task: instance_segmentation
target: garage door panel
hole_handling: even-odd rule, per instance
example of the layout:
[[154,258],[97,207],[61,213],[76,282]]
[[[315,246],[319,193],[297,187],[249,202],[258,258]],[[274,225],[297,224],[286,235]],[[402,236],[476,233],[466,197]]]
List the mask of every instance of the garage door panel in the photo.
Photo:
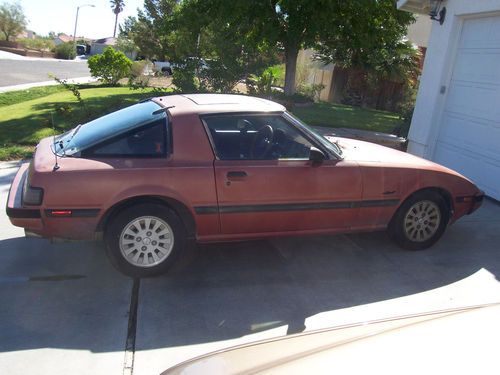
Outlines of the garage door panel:
[[495,162],[494,160],[487,161],[479,155],[438,141],[437,151],[435,155],[435,161],[451,168],[473,180],[479,186],[490,196],[496,199],[500,199],[500,161]]
[[446,107],[445,111],[469,116],[494,122],[499,119],[500,113],[500,86],[488,86],[475,83],[471,83],[457,82],[453,81],[450,86]]
[[[456,81],[462,81],[496,85],[500,85],[500,67],[498,67],[498,63],[500,60],[500,50],[482,51],[484,50],[461,50],[458,54],[454,71],[453,80]],[[474,70],[470,68],[474,66]]]
[[484,17],[484,18],[465,20],[463,28],[459,48],[467,48],[471,49],[482,48],[500,48],[500,17]]
[[499,143],[500,135],[500,124],[494,125],[488,122],[472,119],[468,117],[462,117],[449,113],[445,113],[443,120],[443,124],[439,138],[440,142],[448,144],[474,152],[486,158],[496,160],[500,163]]

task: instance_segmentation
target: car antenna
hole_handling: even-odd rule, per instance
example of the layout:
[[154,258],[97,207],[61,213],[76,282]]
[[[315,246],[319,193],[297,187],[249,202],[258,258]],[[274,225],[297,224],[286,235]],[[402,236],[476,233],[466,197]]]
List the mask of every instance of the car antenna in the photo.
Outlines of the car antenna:
[[53,167],[53,171],[55,171],[59,169],[60,167],[58,164],[58,158],[56,146],[56,139],[55,141],[56,135],[56,130],[53,117],[53,113],[51,111],[51,119],[53,130],[53,150],[55,158],[55,164]]

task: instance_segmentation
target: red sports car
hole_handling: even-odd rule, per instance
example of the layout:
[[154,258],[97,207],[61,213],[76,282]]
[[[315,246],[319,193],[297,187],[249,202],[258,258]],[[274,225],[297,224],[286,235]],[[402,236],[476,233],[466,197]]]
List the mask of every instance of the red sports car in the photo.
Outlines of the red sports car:
[[105,239],[108,256],[114,265],[125,274],[135,277],[151,276],[165,271],[181,253],[188,237],[200,242],[227,241],[300,234],[341,233],[388,229],[391,236],[400,246],[414,250],[428,248],[440,238],[448,224],[478,209],[484,195],[471,181],[452,170],[412,155],[366,142],[321,136],[276,103],[254,97],[234,95],[194,94],[158,97],[134,105],[81,125],[59,136],[42,140],[36,149],[33,160],[20,168],[12,184],[7,205],[7,214],[14,225],[24,227],[27,235],[72,239]]

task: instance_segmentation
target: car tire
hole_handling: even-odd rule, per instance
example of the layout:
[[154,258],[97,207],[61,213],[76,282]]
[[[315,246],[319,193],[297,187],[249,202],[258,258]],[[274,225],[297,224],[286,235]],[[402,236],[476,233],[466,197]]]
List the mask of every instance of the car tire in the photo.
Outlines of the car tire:
[[438,193],[431,191],[422,191],[411,196],[399,207],[392,219],[388,227],[388,232],[391,238],[401,247],[410,250],[421,250],[429,248],[439,240],[443,234],[447,226],[449,219],[449,210],[443,197]]
[[164,205],[152,203],[143,203],[125,208],[113,217],[105,233],[106,252],[113,266],[125,275],[135,278],[151,277],[164,273],[171,267],[184,248],[186,235],[184,226],[176,213]]

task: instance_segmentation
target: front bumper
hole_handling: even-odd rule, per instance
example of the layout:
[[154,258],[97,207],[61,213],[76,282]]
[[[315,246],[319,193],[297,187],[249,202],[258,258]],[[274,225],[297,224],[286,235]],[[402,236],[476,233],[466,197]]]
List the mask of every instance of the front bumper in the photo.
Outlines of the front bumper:
[[482,204],[484,200],[485,195],[483,191],[480,191],[474,195],[470,196],[460,196],[456,197],[455,201],[456,205],[459,205],[463,207],[466,207],[466,214],[471,214],[477,210]]

